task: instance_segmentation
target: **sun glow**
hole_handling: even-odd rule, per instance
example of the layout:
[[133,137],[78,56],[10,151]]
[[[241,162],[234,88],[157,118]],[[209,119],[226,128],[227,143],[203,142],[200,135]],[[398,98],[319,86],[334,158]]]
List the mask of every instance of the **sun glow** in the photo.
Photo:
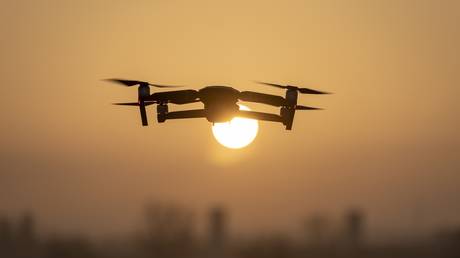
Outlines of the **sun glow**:
[[[250,144],[254,140],[257,135],[258,131],[258,120],[236,117],[230,121],[225,123],[215,123],[212,128],[213,134],[217,141],[224,146],[228,148],[237,149],[242,148]],[[244,110],[248,111],[251,110],[247,107],[239,104],[240,110]]]

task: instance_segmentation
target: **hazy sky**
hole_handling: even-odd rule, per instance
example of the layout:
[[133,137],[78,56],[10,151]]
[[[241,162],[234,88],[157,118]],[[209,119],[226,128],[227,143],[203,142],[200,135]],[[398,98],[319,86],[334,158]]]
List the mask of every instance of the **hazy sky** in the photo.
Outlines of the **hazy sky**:
[[[149,200],[171,200],[190,206],[202,216],[210,205],[221,203],[231,210],[233,231],[296,231],[302,217],[313,212],[322,212],[337,220],[348,207],[361,207],[367,211],[371,230],[404,231],[418,226],[420,230],[460,223],[460,103],[460,50],[460,1],[324,1],[165,1],[34,1],[2,0],[0,4],[0,119],[0,212],[12,216],[24,210],[37,212],[42,227],[51,230],[83,230],[96,234],[127,231],[141,216],[142,206]],[[335,92],[328,96],[300,96],[300,103],[327,108],[323,111],[298,113],[292,131],[285,131],[281,125],[262,122],[259,135],[253,144],[242,150],[226,150],[213,139],[210,125],[206,120],[170,121],[160,125],[155,123],[154,108],[149,108],[151,127],[141,127],[137,108],[110,106],[111,102],[137,100],[137,90],[120,87],[99,80],[112,77],[147,80],[157,83],[182,84],[194,89],[213,84],[231,85],[241,90],[254,90],[283,95],[282,91],[253,84],[252,80],[287,83]],[[254,109],[277,112],[274,108],[249,104]]]

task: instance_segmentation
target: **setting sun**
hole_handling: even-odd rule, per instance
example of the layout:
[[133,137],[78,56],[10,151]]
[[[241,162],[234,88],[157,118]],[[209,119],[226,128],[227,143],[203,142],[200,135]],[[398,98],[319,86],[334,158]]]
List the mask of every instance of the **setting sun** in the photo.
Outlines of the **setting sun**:
[[[225,123],[215,123],[212,128],[213,134],[217,141],[224,146],[228,148],[237,149],[242,148],[250,144],[254,140],[257,135],[258,131],[258,120],[236,117],[230,121]],[[241,110],[249,111],[250,109],[248,107],[239,104]]]

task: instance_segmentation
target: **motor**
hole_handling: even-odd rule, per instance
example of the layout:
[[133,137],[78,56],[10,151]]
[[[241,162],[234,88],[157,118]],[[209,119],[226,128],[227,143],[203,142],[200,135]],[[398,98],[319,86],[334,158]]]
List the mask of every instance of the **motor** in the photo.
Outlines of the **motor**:
[[160,123],[162,123],[166,121],[166,114],[169,112],[168,105],[164,104],[161,104],[157,105],[157,121]]
[[138,88],[138,97],[139,101],[145,99],[145,98],[150,96],[150,89],[149,85],[145,83],[141,83],[139,87]]

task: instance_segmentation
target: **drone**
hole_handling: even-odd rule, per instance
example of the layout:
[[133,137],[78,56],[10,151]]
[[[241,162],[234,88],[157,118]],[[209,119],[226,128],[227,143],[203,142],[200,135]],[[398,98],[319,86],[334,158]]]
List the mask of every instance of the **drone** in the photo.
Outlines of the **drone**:
[[[321,108],[310,107],[297,104],[298,94],[328,94],[330,93],[321,91],[289,85],[282,85],[273,83],[261,82],[257,83],[286,90],[285,97],[251,91],[240,91],[234,88],[227,86],[207,86],[198,90],[189,89],[158,92],[151,94],[150,87],[163,88],[174,88],[183,86],[178,86],[155,84],[145,81],[118,79],[106,79],[108,81],[120,84],[127,87],[138,86],[138,102],[113,103],[114,105],[131,106],[138,106],[139,108],[142,125],[147,126],[148,122],[146,110],[146,106],[157,104],[157,119],[158,123],[163,123],[167,120],[177,119],[200,118],[205,118],[212,123],[218,123],[227,122],[236,117],[283,123],[286,130],[291,130],[296,111],[301,110],[321,110]],[[253,111],[240,110],[238,101],[252,102],[270,105],[280,108],[280,114],[276,114]],[[204,108],[198,109],[179,111],[169,111],[169,104],[183,105],[198,102],[203,102]]]

